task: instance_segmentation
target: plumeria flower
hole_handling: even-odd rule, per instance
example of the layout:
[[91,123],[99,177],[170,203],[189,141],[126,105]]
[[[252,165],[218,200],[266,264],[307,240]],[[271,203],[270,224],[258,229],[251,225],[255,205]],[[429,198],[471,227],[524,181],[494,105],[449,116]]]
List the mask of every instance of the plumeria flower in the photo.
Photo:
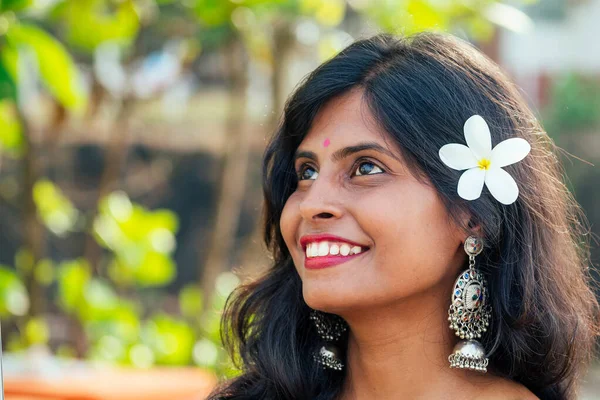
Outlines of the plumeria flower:
[[496,200],[506,205],[511,204],[517,199],[519,192],[516,182],[502,167],[518,162],[527,156],[531,149],[530,145],[524,138],[512,138],[505,140],[498,144],[492,149],[491,142],[491,137],[488,125],[480,115],[473,115],[464,123],[464,134],[468,147],[464,145],[455,143],[447,144],[439,149],[439,158],[449,167],[458,170],[466,170],[460,177],[457,189],[459,196],[467,200],[474,200],[480,197],[484,183]]

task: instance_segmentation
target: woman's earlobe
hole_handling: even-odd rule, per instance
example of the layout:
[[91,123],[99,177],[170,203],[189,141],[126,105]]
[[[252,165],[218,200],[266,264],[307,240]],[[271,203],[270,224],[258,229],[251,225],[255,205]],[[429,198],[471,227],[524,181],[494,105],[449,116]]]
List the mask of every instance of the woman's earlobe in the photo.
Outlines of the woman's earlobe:
[[482,237],[483,234],[481,225],[477,223],[473,222],[473,219],[470,219],[468,223],[468,227],[470,230],[471,234],[478,237]]

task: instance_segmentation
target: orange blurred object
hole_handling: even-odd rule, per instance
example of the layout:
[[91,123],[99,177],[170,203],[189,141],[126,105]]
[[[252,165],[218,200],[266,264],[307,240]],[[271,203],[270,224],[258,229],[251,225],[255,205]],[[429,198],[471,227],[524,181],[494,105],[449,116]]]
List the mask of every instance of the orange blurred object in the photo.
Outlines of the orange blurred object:
[[205,399],[217,382],[216,376],[206,371],[196,368],[154,368],[150,369],[110,368],[110,369],[94,371],[50,380],[37,377],[4,377],[5,400],[142,400],[200,400]]

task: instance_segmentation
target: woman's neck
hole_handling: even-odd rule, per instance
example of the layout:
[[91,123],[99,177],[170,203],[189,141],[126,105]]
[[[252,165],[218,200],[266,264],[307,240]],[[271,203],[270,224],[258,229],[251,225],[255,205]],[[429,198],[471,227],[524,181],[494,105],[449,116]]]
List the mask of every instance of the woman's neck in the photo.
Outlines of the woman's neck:
[[476,380],[486,379],[481,374],[467,370],[449,369],[448,357],[458,339],[448,327],[447,316],[448,299],[442,297],[439,289],[404,300],[399,304],[343,316],[350,325],[346,363],[346,377],[341,398],[345,400],[416,398],[447,398],[450,393],[465,393],[465,386]]

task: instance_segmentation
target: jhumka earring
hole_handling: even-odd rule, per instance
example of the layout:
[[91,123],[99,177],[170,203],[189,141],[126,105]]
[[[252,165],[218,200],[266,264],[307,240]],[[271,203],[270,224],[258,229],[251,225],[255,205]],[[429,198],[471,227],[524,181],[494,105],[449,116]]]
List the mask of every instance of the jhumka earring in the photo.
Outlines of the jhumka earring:
[[485,350],[478,340],[488,328],[492,310],[488,302],[487,285],[483,275],[475,269],[475,258],[483,249],[483,240],[472,235],[465,240],[464,249],[469,257],[469,268],[463,271],[457,279],[453,288],[452,301],[448,311],[450,328],[456,331],[455,334],[464,340],[459,341],[455,346],[452,353],[448,358],[451,368],[463,368],[486,373],[489,360],[485,356]]
[[[329,342],[336,342],[348,328],[347,323],[338,315],[326,313],[312,309],[310,315],[310,319],[314,321],[318,333],[321,338]],[[336,370],[342,370],[344,365],[341,360],[341,352],[340,347],[332,343],[328,343],[321,347],[318,353],[313,354],[314,359],[325,368],[330,368]]]

